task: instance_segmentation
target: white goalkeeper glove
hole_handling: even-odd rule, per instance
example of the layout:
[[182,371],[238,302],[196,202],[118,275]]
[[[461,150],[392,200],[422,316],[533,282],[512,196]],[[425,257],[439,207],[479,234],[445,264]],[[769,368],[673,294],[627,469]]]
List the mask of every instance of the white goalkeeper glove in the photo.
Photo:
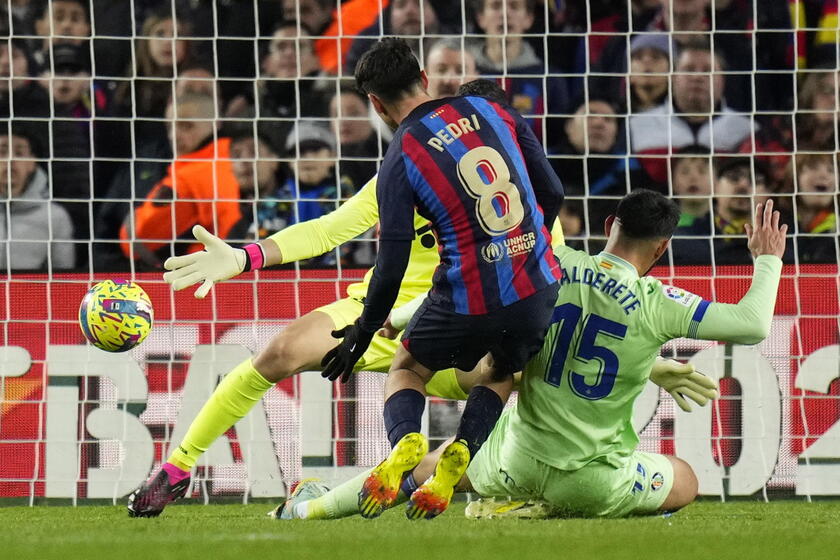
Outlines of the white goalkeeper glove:
[[205,297],[215,283],[224,281],[236,276],[243,272],[247,263],[247,255],[245,250],[232,247],[221,239],[208,231],[200,225],[195,225],[192,231],[195,239],[204,245],[205,251],[167,258],[164,264],[164,268],[169,271],[163,275],[164,280],[176,291],[180,290],[201,282],[202,284],[195,292],[195,297],[201,299]]
[[701,406],[705,406],[709,401],[718,398],[718,386],[714,380],[701,373],[696,371],[693,365],[689,363],[682,363],[674,360],[658,358],[652,366],[650,374],[650,380],[657,385],[670,393],[681,409],[686,412],[693,410],[685,398],[686,396]]

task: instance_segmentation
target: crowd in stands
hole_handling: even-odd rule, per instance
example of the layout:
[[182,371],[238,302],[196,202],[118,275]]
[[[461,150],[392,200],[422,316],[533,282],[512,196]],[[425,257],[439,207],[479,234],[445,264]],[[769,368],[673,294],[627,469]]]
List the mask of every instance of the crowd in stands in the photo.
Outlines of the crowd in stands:
[[[567,192],[561,218],[569,244],[596,252],[604,245],[603,223],[620,197],[635,188],[651,188],[675,197],[684,212],[666,263],[694,265],[749,263],[743,226],[756,202],[772,198],[796,237],[784,259],[790,263],[837,263],[838,67],[837,0],[376,0],[10,0],[0,11],[0,167],[1,270],[159,270],[167,256],[198,249],[189,232],[197,223],[233,242],[245,243],[332,211],[374,176],[391,136],[352,81],[355,62],[378,37],[392,34],[407,38],[427,72],[432,97],[454,95],[461,83],[479,77],[498,80],[513,106],[532,124]],[[368,267],[375,258],[375,230],[308,265]]]

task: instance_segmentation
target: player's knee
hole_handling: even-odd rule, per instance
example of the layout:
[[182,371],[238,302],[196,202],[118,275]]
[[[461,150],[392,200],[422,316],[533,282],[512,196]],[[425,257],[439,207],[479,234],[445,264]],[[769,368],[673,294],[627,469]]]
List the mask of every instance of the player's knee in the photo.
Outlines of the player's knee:
[[298,364],[300,360],[296,348],[300,346],[295,343],[294,337],[286,332],[282,332],[273,337],[264,349],[260,351],[254,359],[254,366],[261,375],[271,382],[276,383],[297,373]]
[[689,464],[683,460],[676,457],[670,456],[669,458],[674,468],[674,484],[668,497],[663,505],[662,509],[666,511],[674,511],[686,506],[694,501],[698,495],[699,487],[699,482],[693,470]]

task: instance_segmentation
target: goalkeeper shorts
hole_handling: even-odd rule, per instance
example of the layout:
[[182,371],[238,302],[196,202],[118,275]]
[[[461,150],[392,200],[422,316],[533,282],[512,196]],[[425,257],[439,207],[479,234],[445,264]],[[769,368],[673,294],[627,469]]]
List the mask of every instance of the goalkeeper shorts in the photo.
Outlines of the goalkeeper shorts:
[[[388,372],[394,357],[399,341],[388,339],[375,334],[368,349],[356,365],[353,371],[365,371]],[[430,395],[452,400],[466,400],[468,395],[464,392],[457,380],[456,370],[451,368],[437,372],[426,386],[426,391]],[[337,330],[354,322],[362,313],[364,306],[361,302],[353,298],[345,298],[315,309],[327,315],[331,318]]]
[[674,470],[671,462],[665,455],[634,451],[629,456],[615,457],[613,461],[595,460],[580,469],[569,471],[554,468],[530,456],[515,445],[515,438],[509,428],[512,409],[508,409],[502,416],[488,439],[467,469],[467,475],[475,491],[485,497],[540,500],[557,509],[560,516],[591,517],[621,517],[654,513],[658,511],[673,487]]

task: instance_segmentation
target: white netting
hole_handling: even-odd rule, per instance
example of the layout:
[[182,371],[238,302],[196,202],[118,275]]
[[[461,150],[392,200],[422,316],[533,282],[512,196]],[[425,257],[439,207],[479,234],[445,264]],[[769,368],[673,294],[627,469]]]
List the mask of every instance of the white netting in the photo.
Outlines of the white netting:
[[[725,395],[713,411],[682,415],[665,396],[657,408],[656,390],[647,391],[635,411],[644,449],[685,455],[699,473],[702,493],[725,496],[832,495],[840,494],[838,421],[837,148],[838,33],[836,3],[777,0],[713,2],[690,1],[438,0],[234,0],[8,1],[0,12],[0,180],[5,197],[0,214],[2,351],[0,361],[0,497],[122,498],[159,463],[221,375],[297,317],[338,298],[375,258],[375,228],[318,258],[229,283],[204,302],[171,293],[159,276],[165,257],[195,249],[189,229],[197,222],[233,242],[252,241],[336,208],[374,175],[391,135],[353,88],[352,65],[376,38],[389,33],[407,38],[428,72],[432,96],[454,95],[461,83],[476,76],[495,78],[540,138],[568,193],[562,219],[568,243],[594,252],[604,246],[602,223],[620,197],[632,188],[649,187],[677,198],[684,213],[672,250],[654,274],[704,296],[732,302],[744,292],[751,271],[742,225],[755,200],[774,198],[792,232],[774,329],[767,341],[753,350],[676,341],[666,353],[695,360],[721,379]],[[197,485],[206,496],[275,496],[310,470],[337,480],[349,474],[342,469],[374,464],[387,448],[381,424],[381,376],[370,373],[335,391],[313,373],[279,384],[255,414],[209,452]],[[157,315],[155,332],[123,362],[92,362],[76,324],[77,303],[93,281],[118,275],[141,281],[153,298]],[[433,399],[428,428],[440,438],[453,430],[453,406]]]

